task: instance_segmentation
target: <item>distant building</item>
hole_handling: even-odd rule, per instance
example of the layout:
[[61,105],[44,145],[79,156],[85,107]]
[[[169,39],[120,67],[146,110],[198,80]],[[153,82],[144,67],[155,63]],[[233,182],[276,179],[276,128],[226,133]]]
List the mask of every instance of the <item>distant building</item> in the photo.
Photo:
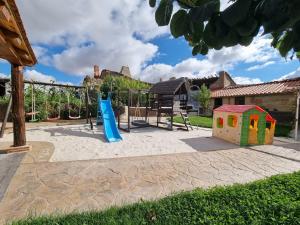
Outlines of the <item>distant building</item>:
[[295,114],[297,107],[297,96],[299,99],[300,87],[300,78],[294,78],[285,80],[269,82],[259,84],[241,85],[230,85],[224,88],[216,89],[211,90],[211,105],[213,109],[224,104],[239,105],[257,105],[261,107],[270,113],[279,123],[283,123],[292,122],[295,120]]
[[[84,83],[90,82],[88,83],[93,84],[100,84],[107,76],[124,77],[131,80],[137,80],[133,78],[131,74],[130,69],[128,66],[122,66],[120,72],[112,71],[113,70],[103,69],[100,73],[100,69],[98,65],[94,65],[94,74],[93,76],[87,75],[84,79]],[[141,82],[149,84],[151,83],[149,83],[138,80]]]
[[190,85],[188,100],[187,104],[188,108],[193,108],[193,110],[202,113],[202,107],[195,99],[195,95],[204,83],[210,89],[211,95],[210,111],[224,104],[239,105],[258,105],[268,112],[276,119],[278,123],[293,123],[295,120],[296,110],[299,105],[297,105],[297,100],[300,96],[300,78],[269,82],[258,84],[242,85],[236,84],[229,74],[226,71],[222,71],[216,75],[204,78],[194,79],[189,79],[189,87]]

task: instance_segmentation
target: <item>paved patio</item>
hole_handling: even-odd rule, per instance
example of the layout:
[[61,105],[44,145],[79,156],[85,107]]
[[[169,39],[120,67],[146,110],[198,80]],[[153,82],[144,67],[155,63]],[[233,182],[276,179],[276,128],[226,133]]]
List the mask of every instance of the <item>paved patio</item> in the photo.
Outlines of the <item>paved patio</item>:
[[[244,183],[276,174],[285,173],[300,170],[300,163],[296,161],[254,150],[242,148],[212,151],[204,151],[166,155],[108,159],[65,162],[48,162],[52,154],[53,144],[35,142],[33,146],[33,150],[24,157],[10,183],[5,195],[0,204],[1,223],[30,215],[37,215],[53,213],[63,213],[96,209],[100,210],[115,205],[119,205],[145,200],[156,199],[177,192],[201,187],[205,188],[217,185],[226,185],[236,183]],[[294,157],[288,153],[287,157]]]

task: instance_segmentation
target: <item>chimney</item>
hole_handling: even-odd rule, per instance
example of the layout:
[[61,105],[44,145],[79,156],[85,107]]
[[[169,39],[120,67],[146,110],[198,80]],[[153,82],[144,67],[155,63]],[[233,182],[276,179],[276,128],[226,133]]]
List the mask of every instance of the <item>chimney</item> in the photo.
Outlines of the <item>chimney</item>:
[[130,77],[131,77],[131,75],[130,70],[128,66],[122,66],[120,73],[125,76]]
[[100,70],[98,65],[94,65],[94,77],[95,79],[99,79],[100,77]]
[[159,82],[162,82],[163,80],[162,76],[159,80]]

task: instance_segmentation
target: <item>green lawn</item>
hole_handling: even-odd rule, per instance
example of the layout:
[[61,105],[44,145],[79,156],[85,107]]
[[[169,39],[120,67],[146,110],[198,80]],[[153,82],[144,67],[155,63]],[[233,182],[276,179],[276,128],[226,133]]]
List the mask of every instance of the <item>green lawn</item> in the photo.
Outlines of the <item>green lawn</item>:
[[246,224],[283,225],[300,224],[300,171],[292,174],[274,176],[264,180],[258,181],[244,185],[236,185],[225,187],[218,187],[207,190],[199,189],[189,192],[185,192],[164,198],[158,201],[144,202],[139,203],[119,208],[114,208],[101,212],[93,212],[60,216],[33,218],[12,223],[22,225],[28,224],[45,225],[55,224],[82,225],[82,224],[113,225],[123,224],[125,225],[150,224],[161,225],[165,224],[174,225],[205,224],[218,225],[241,225]]
[[[193,126],[196,126],[208,128],[212,128],[213,118],[211,117],[195,116],[189,116],[190,121]],[[181,117],[182,116],[178,116],[174,117],[174,122],[179,123],[183,123],[183,121]]]

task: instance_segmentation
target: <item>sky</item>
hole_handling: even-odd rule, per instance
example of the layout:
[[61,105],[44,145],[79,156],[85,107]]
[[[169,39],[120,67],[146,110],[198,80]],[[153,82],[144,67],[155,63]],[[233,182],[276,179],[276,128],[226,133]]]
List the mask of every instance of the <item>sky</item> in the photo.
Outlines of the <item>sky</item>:
[[[223,70],[227,71],[237,83],[242,84],[258,83],[300,76],[300,62],[296,59],[292,60],[281,58],[276,50],[270,46],[270,37],[259,35],[249,47],[238,46],[222,49],[218,51],[210,50],[207,56],[192,56],[192,49],[183,38],[173,39],[168,27],[158,27],[154,18],[154,9],[150,8],[147,0],[112,0],[108,1],[100,0],[30,0],[30,2],[22,0],[16,0],[28,37],[38,60],[38,64],[25,70],[25,78],[48,82],[80,84],[85,76],[93,74],[93,65],[99,65],[101,69],[120,71],[122,64],[130,67],[131,73],[135,78],[150,82],[157,82],[161,78],[165,80],[171,77],[185,77],[198,78],[211,76]],[[2,60],[0,64],[0,77],[10,76],[10,65]],[[221,0],[223,9],[227,6],[229,0]]]

